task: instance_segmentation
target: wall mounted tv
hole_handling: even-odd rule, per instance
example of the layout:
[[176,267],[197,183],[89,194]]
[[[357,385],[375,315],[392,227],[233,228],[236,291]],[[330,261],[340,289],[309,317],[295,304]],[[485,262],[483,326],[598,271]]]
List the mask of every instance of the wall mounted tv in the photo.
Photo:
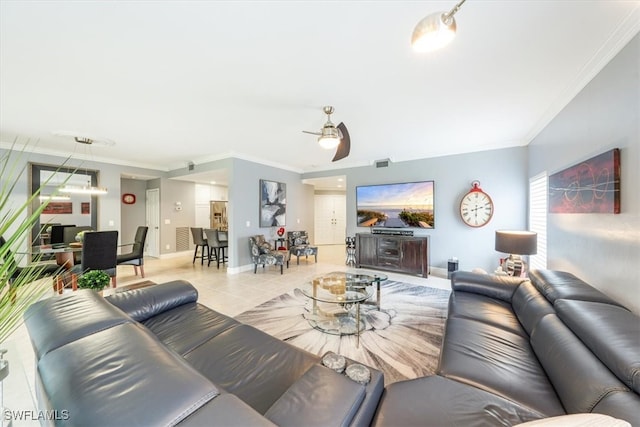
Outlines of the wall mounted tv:
[[420,228],[434,228],[434,181],[423,181],[419,182],[356,186],[357,227],[378,227],[401,228],[413,227]]

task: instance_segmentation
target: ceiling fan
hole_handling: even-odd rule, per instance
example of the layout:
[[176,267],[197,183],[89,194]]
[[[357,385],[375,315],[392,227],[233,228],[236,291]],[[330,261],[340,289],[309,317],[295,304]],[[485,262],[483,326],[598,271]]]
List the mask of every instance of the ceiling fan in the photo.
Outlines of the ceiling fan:
[[332,161],[333,162],[346,158],[350,152],[350,137],[346,127],[343,122],[339,123],[336,127],[331,121],[330,116],[334,111],[333,106],[326,106],[322,109],[327,116],[327,121],[319,132],[303,131],[305,133],[316,135],[318,135],[318,142],[324,149],[331,149],[337,147],[337,149]]

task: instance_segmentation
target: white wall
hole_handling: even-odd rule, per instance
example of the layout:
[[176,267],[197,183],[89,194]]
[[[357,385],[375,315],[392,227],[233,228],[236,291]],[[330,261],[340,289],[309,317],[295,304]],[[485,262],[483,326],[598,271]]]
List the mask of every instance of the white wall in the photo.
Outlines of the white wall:
[[640,36],[636,36],[554,119],[531,143],[529,149],[529,175],[533,176],[544,171],[551,174],[613,148],[619,148],[621,155],[621,214],[548,214],[548,268],[569,271],[606,293],[636,312],[640,313],[640,183]]

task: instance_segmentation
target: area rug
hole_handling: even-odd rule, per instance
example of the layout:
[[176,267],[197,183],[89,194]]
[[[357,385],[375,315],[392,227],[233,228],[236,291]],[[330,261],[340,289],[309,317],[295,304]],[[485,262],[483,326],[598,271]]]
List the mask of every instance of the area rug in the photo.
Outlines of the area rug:
[[447,311],[449,291],[388,280],[381,285],[381,311],[376,310],[375,306],[362,306],[362,312],[367,330],[361,331],[359,348],[355,335],[336,336],[324,333],[311,327],[303,315],[310,309],[310,300],[299,291],[286,293],[237,316],[238,321],[251,325],[281,340],[318,355],[331,351],[381,370],[385,375],[385,383],[389,384],[398,381],[433,374],[437,365]]

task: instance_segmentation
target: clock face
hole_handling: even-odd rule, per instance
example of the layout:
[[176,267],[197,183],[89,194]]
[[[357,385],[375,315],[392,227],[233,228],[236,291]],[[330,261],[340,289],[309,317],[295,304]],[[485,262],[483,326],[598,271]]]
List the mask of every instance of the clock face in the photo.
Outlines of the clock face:
[[123,194],[122,199],[123,203],[128,204],[134,204],[136,200],[136,198],[134,194],[126,193],[127,194]]
[[460,214],[463,221],[468,225],[472,227],[480,227],[486,225],[492,217],[493,213],[493,203],[489,195],[481,191],[476,190],[468,193],[462,199],[460,206]]

